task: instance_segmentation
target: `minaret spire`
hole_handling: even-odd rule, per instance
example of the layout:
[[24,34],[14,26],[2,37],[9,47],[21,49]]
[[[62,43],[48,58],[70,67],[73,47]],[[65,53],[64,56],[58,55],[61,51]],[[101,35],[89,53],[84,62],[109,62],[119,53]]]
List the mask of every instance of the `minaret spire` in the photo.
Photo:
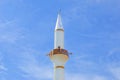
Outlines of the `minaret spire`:
[[56,25],[55,29],[63,29],[62,21],[61,16],[61,8],[58,13],[57,22],[56,20]]

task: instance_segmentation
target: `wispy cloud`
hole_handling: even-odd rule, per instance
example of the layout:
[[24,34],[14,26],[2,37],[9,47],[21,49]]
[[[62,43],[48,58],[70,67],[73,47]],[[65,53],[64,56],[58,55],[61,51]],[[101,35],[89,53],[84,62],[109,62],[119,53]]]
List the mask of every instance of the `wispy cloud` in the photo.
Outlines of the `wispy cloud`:
[[109,68],[110,70],[110,71],[115,78],[116,80],[120,80],[120,66],[116,66],[118,67],[113,67]]
[[23,60],[19,63],[21,64],[18,66],[21,71],[23,72],[22,76],[29,79],[30,78],[36,79],[37,80],[44,79],[45,80],[53,78],[52,77],[52,71],[49,67],[48,68],[46,64],[43,65],[40,63],[39,62],[37,59],[38,58],[34,58],[36,57],[32,54],[34,53],[28,52],[24,52],[21,58]]
[[15,23],[17,23],[16,20],[10,20],[12,21],[8,21],[0,23],[0,42],[3,42],[14,43],[19,39],[23,37],[21,31],[21,29],[17,27],[19,26]]
[[6,66],[5,68],[2,58],[3,60],[3,56],[1,52],[0,54],[0,72],[8,71],[7,70]]
[[115,54],[119,54],[120,50],[120,48],[114,48],[111,50],[110,51],[108,55],[110,56]]
[[3,56],[0,52],[0,80],[6,80],[6,79],[4,75],[5,75],[8,69],[7,68],[4,64],[3,60]]
[[110,60],[108,64],[108,70],[111,74],[116,80],[120,80],[120,57],[119,59],[120,53],[120,48],[116,47],[118,48],[114,48],[111,50],[110,51],[108,55],[108,57]]
[[112,65],[119,66],[120,66],[120,56],[119,58],[120,54],[120,48],[118,47],[114,47],[114,48],[110,50],[105,58],[107,62],[107,65],[108,63],[111,67],[111,65],[114,66]]
[[69,80],[110,80],[105,76],[98,75],[92,74],[88,74],[78,73],[70,74],[70,73],[66,75],[66,79]]
[[0,64],[0,71],[6,71],[8,69],[2,64]]

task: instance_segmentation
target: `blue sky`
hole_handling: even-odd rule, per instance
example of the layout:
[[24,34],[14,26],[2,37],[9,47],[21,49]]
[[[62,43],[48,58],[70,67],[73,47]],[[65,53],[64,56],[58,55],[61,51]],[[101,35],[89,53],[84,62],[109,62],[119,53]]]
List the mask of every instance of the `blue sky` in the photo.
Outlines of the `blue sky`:
[[46,55],[53,49],[54,35],[54,30],[58,11],[61,7],[62,13],[62,20],[65,31],[65,47],[68,51],[74,53],[70,57],[65,67],[66,80],[120,80],[120,0],[49,0],[0,0],[0,80],[53,80],[53,65],[49,59]]

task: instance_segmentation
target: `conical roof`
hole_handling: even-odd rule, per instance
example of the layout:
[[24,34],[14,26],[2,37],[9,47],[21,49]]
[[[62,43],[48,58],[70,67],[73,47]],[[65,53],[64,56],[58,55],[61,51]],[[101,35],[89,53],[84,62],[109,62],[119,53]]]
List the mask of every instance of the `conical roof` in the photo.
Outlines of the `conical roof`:
[[55,29],[63,29],[63,27],[61,17],[61,11],[59,11],[56,23],[56,25]]

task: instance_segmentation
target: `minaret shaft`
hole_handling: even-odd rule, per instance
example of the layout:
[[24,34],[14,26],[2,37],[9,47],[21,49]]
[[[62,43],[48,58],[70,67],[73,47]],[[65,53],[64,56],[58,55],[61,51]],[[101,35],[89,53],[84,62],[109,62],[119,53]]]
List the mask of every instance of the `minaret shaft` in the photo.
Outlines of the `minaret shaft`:
[[65,79],[64,73],[64,69],[62,68],[54,68],[54,80],[65,80],[64,77]]
[[56,31],[55,29],[54,40],[54,49],[57,49],[59,47],[63,49],[64,49],[64,32],[61,28],[60,31],[58,28]]

